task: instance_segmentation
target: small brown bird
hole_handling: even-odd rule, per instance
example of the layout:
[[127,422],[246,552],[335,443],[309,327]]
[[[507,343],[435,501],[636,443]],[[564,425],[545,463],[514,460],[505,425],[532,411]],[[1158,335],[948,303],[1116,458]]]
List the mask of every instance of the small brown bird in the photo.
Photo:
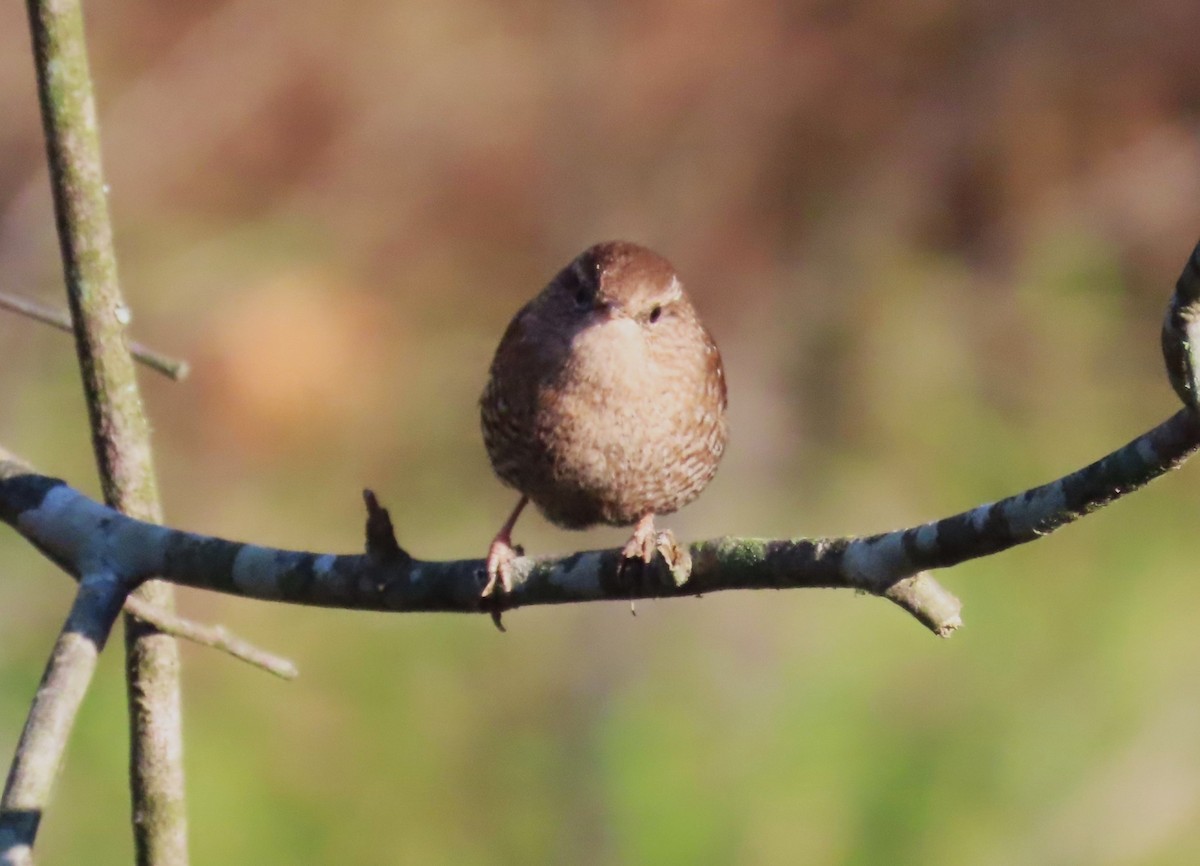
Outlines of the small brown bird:
[[655,533],[654,515],[672,513],[694,499],[713,478],[727,441],[726,388],[720,353],[685,293],[672,264],[653,251],[629,242],[606,242],[585,250],[515,315],[498,346],[481,400],[482,432],[491,463],[499,479],[522,494],[514,510],[492,541],[487,558],[488,581],[482,595],[488,597],[499,583],[506,592],[512,589],[508,569],[515,556],[510,533],[524,506],[531,500],[549,521],[575,530],[598,524],[637,527],[623,551],[624,558],[649,563],[660,543],[675,548],[670,533]]

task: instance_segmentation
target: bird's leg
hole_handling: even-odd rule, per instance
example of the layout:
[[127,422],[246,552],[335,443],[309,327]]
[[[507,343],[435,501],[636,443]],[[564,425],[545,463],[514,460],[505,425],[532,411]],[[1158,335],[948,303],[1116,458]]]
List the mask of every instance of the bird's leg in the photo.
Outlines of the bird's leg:
[[[512,590],[511,576],[509,570],[512,562],[520,553],[513,547],[511,538],[514,525],[528,502],[528,496],[522,496],[506,521],[491,542],[486,561],[486,571],[488,580],[480,596],[485,598],[493,594],[498,582],[504,594]],[[499,611],[493,611],[493,617],[499,626]]]

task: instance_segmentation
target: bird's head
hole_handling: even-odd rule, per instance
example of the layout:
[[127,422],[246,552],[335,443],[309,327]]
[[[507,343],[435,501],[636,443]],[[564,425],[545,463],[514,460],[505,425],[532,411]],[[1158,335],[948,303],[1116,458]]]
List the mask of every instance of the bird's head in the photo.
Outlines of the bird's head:
[[652,329],[665,318],[692,311],[674,268],[664,257],[642,246],[624,241],[611,241],[594,245],[582,253],[557,275],[548,288],[555,308],[578,322],[624,319]]

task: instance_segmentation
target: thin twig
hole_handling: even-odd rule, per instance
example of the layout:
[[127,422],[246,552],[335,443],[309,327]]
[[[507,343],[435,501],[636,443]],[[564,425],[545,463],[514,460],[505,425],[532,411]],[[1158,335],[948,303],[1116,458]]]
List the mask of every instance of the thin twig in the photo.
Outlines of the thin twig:
[[[41,304],[30,299],[0,292],[0,307],[23,315],[68,333],[73,331],[72,321],[68,313]],[[187,361],[172,358],[134,341],[130,341],[129,350],[137,360],[146,366],[175,381],[182,381],[190,374],[190,366]]]
[[298,670],[294,662],[257,647],[230,632],[223,626],[198,623],[175,614],[160,610],[131,594],[127,599],[124,607],[127,612],[153,625],[161,632],[224,652],[240,660],[287,680],[295,679],[298,675]]

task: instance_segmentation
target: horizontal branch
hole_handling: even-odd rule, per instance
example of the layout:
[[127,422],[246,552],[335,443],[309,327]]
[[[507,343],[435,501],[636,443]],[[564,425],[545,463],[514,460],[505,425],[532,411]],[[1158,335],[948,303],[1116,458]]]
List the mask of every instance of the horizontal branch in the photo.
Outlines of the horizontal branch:
[[[923,525],[865,537],[777,539],[719,538],[690,545],[691,573],[676,575],[659,558],[633,585],[619,573],[620,549],[585,551],[562,557],[519,558],[513,563],[513,590],[494,602],[502,610],[537,604],[691,596],[736,589],[848,588],[887,598],[910,612],[934,632],[945,636],[961,624],[959,602],[926,573],[1035,540],[1129,493],[1180,464],[1200,446],[1200,422],[1191,410],[1183,411],[1099,461],[1061,479],[1004,500]],[[484,578],[484,560],[421,561],[381,536],[377,519],[372,520],[367,554],[340,555],[284,550],[204,536],[136,521],[97,503],[61,482],[0,459],[0,516],[63,568],[76,573],[82,563],[98,555],[127,578],[138,580],[156,576],[178,584],[266,600],[342,608],[400,612],[491,612],[479,600]]]
[[0,448],[0,517],[62,568],[78,576],[98,561],[131,583],[157,576],[174,583],[267,600],[343,608],[403,612],[435,611],[496,613],[526,605],[687,596],[737,589],[849,588],[886,598],[908,611],[938,635],[947,635],[961,624],[959,602],[927,573],[1039,539],[1135,490],[1180,465],[1200,447],[1197,373],[1200,369],[1200,250],[1197,244],[1177,283],[1163,326],[1162,347],[1169,377],[1186,407],[1155,428],[1094,463],[1064,477],[1000,501],[914,527],[864,537],[776,539],[720,538],[691,544],[687,567],[671,566],[660,556],[631,581],[617,549],[586,551],[562,557],[517,558],[511,566],[512,591],[481,601],[486,569],[482,559],[435,562],[414,559],[397,544],[388,515],[367,491],[366,554],[342,555],[289,551],[195,534],[133,520],[86,497],[62,481],[38,474]]
[[[151,625],[165,634],[215,649],[284,679],[295,679],[300,674],[294,662],[263,649],[232,633],[223,626],[198,623],[144,601],[134,593],[125,598],[124,611]],[[0,446],[0,463],[5,467],[2,471],[11,477],[21,474],[35,474],[30,466]],[[48,554],[49,558],[59,563],[71,575],[78,578],[78,572]]]

